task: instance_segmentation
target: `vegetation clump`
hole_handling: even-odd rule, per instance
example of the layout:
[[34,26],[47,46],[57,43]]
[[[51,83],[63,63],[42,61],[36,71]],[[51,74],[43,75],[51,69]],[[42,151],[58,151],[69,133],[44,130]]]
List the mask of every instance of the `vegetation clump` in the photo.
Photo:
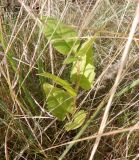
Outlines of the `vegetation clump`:
[[139,45],[138,41],[139,17],[139,1],[134,1],[100,0],[74,1],[50,0],[46,1],[32,0],[28,1],[24,0],[5,1],[1,0],[0,3],[0,131],[1,135],[0,140],[0,160],[20,160],[24,159],[33,160],[53,160],[57,159],[62,160],[80,159],[85,160],[100,159],[138,159],[138,147],[139,142],[138,131],[138,113],[138,84],[139,86],[138,71],[139,67],[138,62],[139,54],[138,56]]

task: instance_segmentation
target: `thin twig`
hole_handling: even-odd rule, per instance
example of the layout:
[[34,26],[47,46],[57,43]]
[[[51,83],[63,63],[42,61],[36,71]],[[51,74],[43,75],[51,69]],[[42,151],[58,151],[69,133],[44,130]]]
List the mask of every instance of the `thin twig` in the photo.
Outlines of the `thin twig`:
[[[139,19],[139,3],[138,3],[135,16],[131,27],[128,39],[126,43],[124,51],[122,56],[120,65],[115,82],[111,90],[111,92],[110,97],[106,106],[106,107],[103,118],[102,119],[100,127],[98,133],[98,135],[101,135],[104,131],[108,117],[110,109],[111,109],[112,102],[118,86],[120,81],[120,80],[124,67],[125,66],[129,51],[131,43],[133,39]],[[96,139],[95,143],[90,156],[89,160],[93,160],[100,141],[101,140],[101,136],[98,136]]]

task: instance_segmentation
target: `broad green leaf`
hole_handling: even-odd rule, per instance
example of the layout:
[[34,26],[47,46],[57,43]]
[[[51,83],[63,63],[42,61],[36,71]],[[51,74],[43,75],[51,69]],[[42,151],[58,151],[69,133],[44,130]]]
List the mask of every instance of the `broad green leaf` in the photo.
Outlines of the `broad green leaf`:
[[71,73],[71,81],[77,84],[79,84],[80,87],[87,90],[91,88],[93,84],[95,76],[95,69],[93,61],[93,42],[94,40],[92,39],[90,39],[86,41],[81,47],[77,54],[77,55],[79,58],[75,63],[74,61],[73,65]]
[[86,112],[83,110],[81,110],[75,114],[73,118],[73,121],[68,123],[66,123],[65,128],[67,131],[73,130],[78,128],[84,123],[86,116]]
[[50,40],[50,41],[53,45],[56,50],[60,53],[66,55],[71,52],[76,52],[77,48],[79,47],[80,43],[79,39],[77,38],[78,36],[77,32],[72,28],[53,18],[48,18],[46,22],[45,24],[44,22],[44,33],[47,39]]
[[49,112],[60,120],[62,121],[66,118],[67,114],[71,112],[73,107],[74,98],[66,92],[63,90],[56,87],[54,87],[51,85],[47,83],[46,82],[43,86],[43,88],[45,92],[47,100],[46,103],[47,103],[47,107]]
[[62,79],[57,76],[54,75],[47,72],[45,72],[38,75],[43,76],[51,79],[56,83],[62,86],[71,96],[75,97],[76,96],[76,92],[67,81]]
[[75,57],[71,56],[67,58],[66,58],[63,63],[64,64],[69,64],[74,62],[78,60],[78,58],[74,56]]

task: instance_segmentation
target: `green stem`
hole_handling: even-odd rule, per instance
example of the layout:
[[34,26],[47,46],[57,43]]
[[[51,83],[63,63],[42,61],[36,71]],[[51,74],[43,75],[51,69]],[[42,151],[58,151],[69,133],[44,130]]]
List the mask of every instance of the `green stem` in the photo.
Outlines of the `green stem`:
[[126,87],[124,88],[116,94],[116,97],[119,97],[130,90],[131,89],[138,85],[139,85],[139,79],[138,79],[136,80],[135,80],[130,84]]

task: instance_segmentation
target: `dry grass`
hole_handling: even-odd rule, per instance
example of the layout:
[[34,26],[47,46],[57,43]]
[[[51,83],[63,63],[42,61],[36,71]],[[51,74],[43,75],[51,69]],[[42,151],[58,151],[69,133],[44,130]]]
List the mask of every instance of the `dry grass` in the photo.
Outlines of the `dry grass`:
[[[20,160],[24,159],[31,160],[48,160],[63,159],[72,160],[77,159],[82,160],[91,159],[99,160],[103,159],[108,160],[116,160],[139,159],[139,138],[138,133],[139,127],[138,123],[139,119],[139,107],[138,78],[139,64],[138,66],[139,37],[138,33],[139,27],[138,23],[139,19],[136,10],[138,2],[122,0],[90,0],[73,2],[61,0],[30,0],[30,4],[27,0],[19,0],[18,7],[13,4],[6,8],[4,1],[0,0],[0,47],[0,131],[1,135],[0,140],[0,160]],[[63,123],[58,121],[48,113],[44,98],[44,94],[42,90],[42,84],[47,80],[36,74],[48,71],[57,75],[59,74],[66,79],[70,78],[67,75],[70,66],[63,66],[62,63],[65,57],[59,55],[46,40],[41,30],[38,26],[41,22],[39,17],[44,15],[52,16],[57,18],[65,23],[74,27],[78,32],[80,38],[85,39],[90,36],[97,35],[94,46],[95,50],[95,57],[96,75],[94,87],[89,92],[80,91],[77,102],[79,107],[85,109],[88,113],[86,121],[82,129],[66,132],[63,127]]]

